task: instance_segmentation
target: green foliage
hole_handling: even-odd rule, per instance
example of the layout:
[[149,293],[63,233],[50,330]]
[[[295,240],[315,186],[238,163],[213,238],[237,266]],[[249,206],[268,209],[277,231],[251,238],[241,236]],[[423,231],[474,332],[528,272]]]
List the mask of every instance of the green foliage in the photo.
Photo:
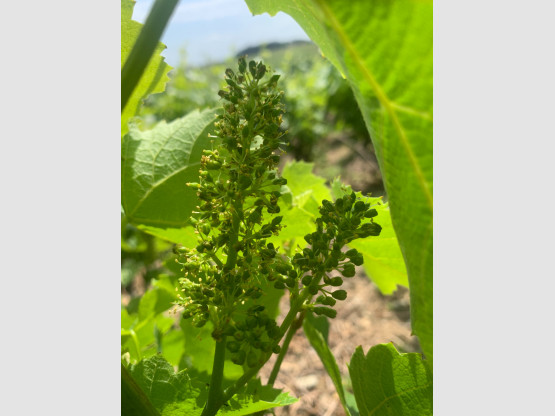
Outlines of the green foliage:
[[121,368],[121,414],[128,416],[142,415],[147,416],[159,416],[159,412],[155,408],[144,391],[133,378],[125,366],[122,363]]
[[373,141],[389,198],[392,220],[408,269],[411,300],[411,316],[413,331],[419,336],[423,350],[429,360],[433,359],[432,330],[432,236],[433,232],[432,159],[433,110],[432,103],[432,2],[408,0],[394,2],[382,1],[353,1],[345,8],[345,2],[313,0],[301,3],[289,0],[245,0],[254,14],[284,12],[292,16],[320,48],[324,54],[344,75],[350,83]]
[[[128,131],[128,121],[138,113],[142,100],[150,94],[164,92],[165,84],[170,80],[167,74],[172,68],[166,64],[160,54],[166,47],[160,42],[155,50],[153,57],[150,60],[141,77],[139,82],[130,96],[126,105],[122,110],[121,121],[121,132],[122,138]],[[121,0],[121,65],[123,67],[141,30],[142,25],[135,21],[131,20],[133,11],[134,1],[130,0]]]
[[[151,287],[122,310],[122,414],[246,415],[297,401],[272,387],[292,337],[304,319],[304,330],[331,377],[347,414],[431,415],[431,294],[431,187],[431,3],[404,0],[399,3],[354,1],[348,9],[336,0],[298,2],[267,0],[246,0],[254,13],[284,11],[296,18],[346,80],[324,59],[289,59],[287,51],[273,56],[273,68],[284,73],[277,75],[266,65],[241,58],[237,70],[216,65],[203,69],[179,68],[170,87],[171,95],[152,95],[141,123],[131,123],[122,140],[122,286],[142,273]],[[328,320],[336,316],[336,302],[349,301],[349,294],[340,287],[345,279],[355,276],[355,266],[362,266],[384,294],[410,282],[414,329],[430,362],[415,354],[399,354],[392,345],[376,345],[365,357],[360,346],[353,355],[349,368],[354,396],[344,390],[337,363],[327,344]],[[312,174],[313,165],[302,162],[287,163],[279,174],[278,164],[287,144],[282,138],[286,129],[292,137],[288,150],[310,161],[323,138],[343,128],[366,141],[371,133],[391,203],[360,194],[334,180],[329,189],[324,178]],[[122,112],[122,137],[149,93],[163,91],[169,68],[158,55],[163,47],[160,43],[131,101]],[[133,2],[122,0],[122,65],[134,44],[141,26],[131,20]],[[279,354],[267,385],[262,386],[256,374],[273,353]],[[278,302],[287,290],[291,307],[281,324],[277,325]],[[167,249],[159,238],[176,243],[175,254],[160,266]],[[174,302],[183,307],[182,316],[167,315]],[[276,88],[278,79],[288,93],[285,98]],[[360,107],[367,131],[363,127],[353,96]],[[223,104],[222,112],[209,109]]]
[[[135,405],[138,409],[141,404],[145,406],[141,410],[147,409],[150,402],[154,405],[155,410],[150,408],[151,413],[134,413],[136,414],[155,415],[157,410],[161,416],[186,415],[200,415],[206,400],[206,379],[192,379],[187,370],[180,371],[176,373],[171,365],[161,356],[153,356],[129,367],[129,372],[132,376],[130,383],[135,382],[140,388],[137,394],[144,392],[147,398],[142,397],[143,403]],[[227,402],[220,412],[223,415],[236,416],[247,415],[256,412],[276,407],[290,405],[298,400],[270,386],[262,386],[259,380],[253,380]],[[124,367],[121,372],[126,372]]]
[[354,393],[359,411],[361,416],[370,415],[398,415],[425,416],[433,414],[433,398],[432,371],[429,362],[416,353],[399,354],[392,344],[380,344],[372,347],[365,356],[361,347],[357,348],[351,359],[349,369]]
[[167,233],[171,240],[186,238],[179,230],[186,225],[197,202],[194,190],[183,187],[186,182],[198,180],[199,161],[203,150],[211,146],[208,134],[213,132],[213,123],[216,117],[214,110],[205,110],[201,112],[195,111],[182,118],[169,123],[163,121],[157,124],[153,129],[143,132],[136,127],[132,127],[130,133],[124,137],[122,152],[122,205],[129,222],[146,226],[145,231],[155,230],[158,236],[165,237]]

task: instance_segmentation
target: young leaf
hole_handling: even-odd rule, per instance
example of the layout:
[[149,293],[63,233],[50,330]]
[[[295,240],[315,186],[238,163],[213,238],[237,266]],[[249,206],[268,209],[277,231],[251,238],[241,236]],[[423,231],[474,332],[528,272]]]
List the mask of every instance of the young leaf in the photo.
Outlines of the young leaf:
[[196,398],[201,394],[201,388],[193,383],[186,371],[176,373],[171,365],[162,356],[154,356],[130,366],[130,373],[137,384],[148,397],[154,406],[162,415],[167,414],[163,411],[165,407],[175,402],[187,402],[188,408],[192,410],[199,407],[196,404]]
[[145,393],[135,381],[123,364],[121,366],[121,414],[132,416],[136,415],[153,416],[161,416],[155,408]]
[[365,356],[361,347],[357,348],[351,359],[349,370],[353,389],[360,415],[385,416],[389,415],[404,416],[431,416],[433,412],[433,400],[432,371],[428,360],[423,360],[420,354],[415,353],[399,354],[392,344],[380,344],[371,348]]
[[351,416],[351,414],[357,414],[356,411],[352,413],[347,403],[344,389],[342,383],[340,371],[334,356],[327,343],[327,326],[321,327],[322,320],[327,323],[327,319],[323,318],[315,318],[308,314],[307,314],[303,322],[303,329],[309,341],[319,356],[335,387],[346,414],[347,416]]
[[[218,415],[227,416],[241,416],[250,415],[260,411],[296,403],[297,399],[282,391],[268,386],[262,386],[259,380],[252,380],[241,392],[235,395],[218,411]],[[190,398],[184,401],[179,402],[175,402],[165,407],[162,412],[162,416],[199,416],[202,412],[202,408],[198,406],[204,403],[206,398],[202,397],[195,402]]]
[[337,0],[309,0],[302,2],[290,0],[245,0],[254,15],[266,12],[272,15],[282,11],[292,16],[320,48],[324,54],[345,77],[351,85],[374,144],[389,199],[392,221],[407,265],[410,287],[412,329],[419,338],[426,357],[432,361],[433,355],[432,335],[433,331],[432,236],[433,195],[432,190],[433,86],[433,30],[432,25],[433,5],[431,0],[367,1],[353,1],[346,7],[345,2]]
[[299,401],[287,393],[269,386],[262,386],[259,379],[249,381],[244,391],[235,395],[229,400],[228,405],[223,407],[218,414],[229,416],[238,416],[249,415],[253,413],[277,407],[289,405]]
[[[128,100],[127,104],[123,110],[121,116],[121,132],[122,138],[128,131],[128,122],[130,118],[136,115],[140,107],[142,100],[151,94],[165,91],[165,85],[169,80],[167,74],[172,68],[164,62],[164,58],[160,54],[166,47],[161,43],[159,43],[142,76]],[[131,19],[135,2],[131,0],[121,0],[121,62],[122,68],[130,53],[141,30],[143,25]]]
[[175,120],[170,123],[160,122],[151,130],[143,132],[134,126],[124,138],[122,153],[122,205],[129,222],[153,227],[162,230],[166,228],[180,228],[186,226],[192,211],[199,201],[194,190],[184,184],[198,181],[198,173],[202,150],[211,147],[208,135],[212,131],[215,114],[214,110],[207,109],[201,112],[195,111],[182,118]]

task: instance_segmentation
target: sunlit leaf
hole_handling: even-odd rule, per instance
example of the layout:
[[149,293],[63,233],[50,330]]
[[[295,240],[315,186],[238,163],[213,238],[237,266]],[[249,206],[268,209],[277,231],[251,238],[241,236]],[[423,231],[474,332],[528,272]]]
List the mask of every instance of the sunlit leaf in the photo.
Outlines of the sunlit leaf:
[[346,3],[339,0],[308,0],[301,2],[290,0],[245,0],[253,14],[285,12],[294,18],[351,85],[373,142],[389,199],[392,221],[407,265],[410,289],[412,329],[419,337],[425,356],[432,361],[433,355],[432,335],[433,329],[432,282],[433,206],[432,179],[433,117],[433,5],[431,0],[357,0]]
[[387,416],[391,415],[402,416],[431,416],[433,412],[433,395],[432,372],[428,361],[422,359],[421,354],[413,353],[399,354],[392,344],[380,344],[371,348],[365,356],[361,347],[357,348],[351,359],[349,370],[353,389],[360,415]]
[[[169,79],[167,74],[172,68],[164,62],[164,58],[160,54],[166,47],[161,43],[159,43],[142,76],[121,114],[121,132],[122,138],[128,131],[128,121],[138,113],[142,100],[151,94],[165,91],[165,86]],[[140,32],[143,25],[131,19],[135,2],[131,0],[121,0],[121,66],[123,66]]]
[[136,225],[145,226],[144,231],[154,230],[157,236],[163,237],[165,229],[169,229],[172,234],[177,229],[185,227],[198,200],[195,190],[185,185],[189,182],[198,182],[198,175],[202,150],[210,147],[210,139],[207,135],[214,130],[215,111],[209,109],[201,112],[195,111],[182,118],[169,123],[163,121],[144,133],[134,126],[124,139],[122,154],[122,206],[129,221]]

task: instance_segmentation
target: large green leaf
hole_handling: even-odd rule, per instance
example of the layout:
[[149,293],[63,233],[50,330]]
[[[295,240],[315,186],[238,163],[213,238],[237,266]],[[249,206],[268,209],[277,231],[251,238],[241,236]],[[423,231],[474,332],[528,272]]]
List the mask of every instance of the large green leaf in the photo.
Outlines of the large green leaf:
[[353,389],[359,411],[361,416],[371,415],[378,416],[428,416],[433,414],[433,396],[432,373],[429,362],[416,353],[399,354],[392,344],[380,344],[371,348],[365,356],[361,347],[357,348],[351,359],[349,370]]
[[373,141],[389,198],[392,220],[408,270],[411,299],[412,330],[418,335],[426,358],[433,360],[432,334],[433,321],[432,304],[432,243],[433,227],[432,223],[433,205],[432,181],[433,103],[433,6],[431,0],[357,0],[346,3],[339,0],[308,0],[301,2],[293,0],[245,0],[253,14],[285,12],[294,18],[328,58],[350,83]]
[[[164,58],[160,54],[166,47],[161,43],[159,43],[142,76],[121,114],[121,132],[122,138],[128,131],[128,121],[138,113],[142,100],[151,94],[165,91],[165,85],[169,80],[167,74],[172,68],[164,62]],[[121,0],[121,65],[123,66],[140,32],[143,25],[131,19],[135,2],[131,0]]]
[[186,186],[186,182],[198,182],[200,160],[203,149],[210,147],[209,133],[213,132],[215,117],[214,110],[207,109],[201,112],[195,111],[170,123],[162,121],[146,132],[133,127],[123,140],[122,182],[122,205],[129,221],[135,224],[146,226],[145,231],[155,230],[158,236],[163,236],[165,231],[174,234],[187,225],[192,211],[197,204],[198,199],[194,190]]

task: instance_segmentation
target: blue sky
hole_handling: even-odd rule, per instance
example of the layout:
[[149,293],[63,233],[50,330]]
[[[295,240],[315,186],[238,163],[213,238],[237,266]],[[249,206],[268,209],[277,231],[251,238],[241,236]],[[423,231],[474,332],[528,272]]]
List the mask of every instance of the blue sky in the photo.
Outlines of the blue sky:
[[[309,40],[306,34],[291,17],[281,12],[272,18],[267,14],[253,16],[249,10],[244,0],[180,0],[161,40],[168,47],[163,53],[169,65],[174,67],[178,65],[180,58],[180,51],[186,51],[186,59],[189,64],[194,65],[220,61],[234,54],[247,47],[270,42],[283,42],[295,40]],[[134,10],[133,19],[143,23],[154,0],[137,0]]]

